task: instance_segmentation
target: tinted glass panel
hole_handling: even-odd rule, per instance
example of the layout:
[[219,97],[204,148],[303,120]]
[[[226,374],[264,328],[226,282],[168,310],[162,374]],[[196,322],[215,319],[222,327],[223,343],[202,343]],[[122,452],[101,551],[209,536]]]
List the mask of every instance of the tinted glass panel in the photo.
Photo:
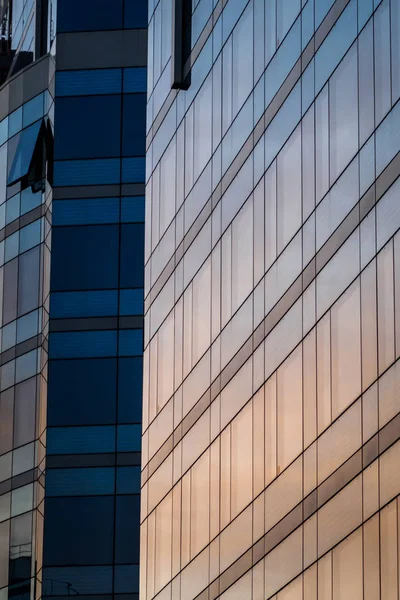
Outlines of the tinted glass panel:
[[123,131],[123,155],[128,156],[135,156],[145,154],[145,136],[146,114],[146,94],[130,94],[124,96]]
[[122,69],[97,69],[95,70],[65,71],[56,73],[56,92],[57,96],[64,96],[87,95],[120,93],[122,84]]
[[52,566],[58,565],[101,564],[111,564],[113,556],[114,497],[86,497],[84,498],[47,498],[46,503],[45,537],[44,558],[45,564]]
[[147,27],[147,4],[148,4],[146,0],[125,0],[124,21],[124,28],[143,28]]
[[94,184],[94,185],[119,183],[120,179],[120,160],[116,158],[108,159],[74,160],[54,161],[54,186],[61,186],[84,185]]
[[81,31],[119,29],[122,27],[122,16],[123,4],[122,0],[113,0],[111,9],[109,0],[86,0],[83,2],[80,0],[59,0],[57,14],[57,28],[59,32],[72,31]]
[[115,422],[116,375],[117,367],[115,359],[85,359],[87,360],[49,361],[48,412],[48,425],[76,425],[105,424]]
[[139,546],[137,542],[139,538],[140,506],[140,495],[128,496],[117,497],[116,508],[116,563],[133,563],[139,561]]
[[144,276],[143,272],[144,256],[144,226],[140,224],[134,224],[130,225],[122,225],[121,230],[121,266],[120,283],[121,287],[143,287]]
[[99,226],[63,227],[53,228],[52,247],[52,269],[51,282],[53,290],[75,290],[111,288],[118,286],[118,226],[114,225],[108,226],[99,225]]
[[62,98],[57,99],[55,116],[57,125],[55,132],[55,158],[97,158],[118,156],[120,152],[120,98],[116,96],[90,96],[92,97]]
[[50,308],[51,318],[57,318],[85,317],[108,316],[113,316],[118,314],[118,290],[103,290],[101,291],[71,292],[60,292],[51,294]]
[[10,151],[13,156],[12,163],[10,160],[11,167],[8,176],[7,184],[10,185],[17,182],[28,174],[28,172],[39,133],[43,121],[38,121],[26,129],[18,136],[13,140],[10,141]]
[[118,393],[118,420],[120,423],[141,422],[142,410],[142,358],[120,358],[119,363],[118,380],[119,384]]

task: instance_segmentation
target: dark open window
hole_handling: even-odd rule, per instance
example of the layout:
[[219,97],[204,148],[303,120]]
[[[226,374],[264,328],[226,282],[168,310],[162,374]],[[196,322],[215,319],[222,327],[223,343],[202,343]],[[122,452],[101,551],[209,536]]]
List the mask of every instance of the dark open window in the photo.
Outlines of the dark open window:
[[192,0],[172,0],[173,6],[173,12],[172,51],[172,88],[187,90],[190,85],[191,67],[190,63],[191,43],[191,29],[192,7]]
[[46,176],[50,184],[52,184],[53,156],[53,137],[50,123],[47,119],[42,119],[22,131],[10,141],[9,172],[8,170],[7,186],[11,186],[17,183],[21,183],[21,190],[31,186],[33,193],[44,189]]

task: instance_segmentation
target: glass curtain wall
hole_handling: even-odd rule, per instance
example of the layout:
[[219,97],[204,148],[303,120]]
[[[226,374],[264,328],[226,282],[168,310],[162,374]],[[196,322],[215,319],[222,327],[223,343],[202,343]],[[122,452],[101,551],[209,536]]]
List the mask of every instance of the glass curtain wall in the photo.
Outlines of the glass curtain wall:
[[172,0],[150,1],[149,32],[145,270],[145,336],[142,451],[141,600],[329,600],[398,598],[399,587],[400,404],[399,400],[400,352],[400,0],[227,0],[201,0],[192,2],[191,84],[188,90],[171,90]]

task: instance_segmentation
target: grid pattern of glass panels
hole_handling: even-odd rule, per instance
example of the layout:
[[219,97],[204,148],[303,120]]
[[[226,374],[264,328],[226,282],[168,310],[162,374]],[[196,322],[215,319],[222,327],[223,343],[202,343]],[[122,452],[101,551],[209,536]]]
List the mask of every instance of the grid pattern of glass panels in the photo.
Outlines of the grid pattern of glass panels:
[[400,449],[399,359],[400,355],[400,153],[400,0],[333,0],[193,2],[191,87],[186,91],[170,90],[170,54],[161,50],[170,33],[171,1],[150,2],[145,261],[145,337],[142,453],[141,600],[235,600],[384,599],[398,596],[398,500],[400,484],[396,466]]
[[[42,588],[39,597],[63,599],[67,597],[137,600],[139,580],[139,547],[144,269],[144,176],[146,93],[146,67],[58,70],[56,61],[55,85],[54,194],[52,205],[52,225],[47,443]],[[121,0],[111,4],[103,1],[67,2],[58,0],[58,30],[70,41],[72,53],[75,36],[105,29],[143,28],[147,13],[147,0]],[[137,60],[132,47],[132,65]]]
[[[22,189],[20,183],[7,187],[7,182],[14,163],[16,148],[21,153],[30,149],[24,142],[31,127],[40,127],[44,115],[52,116],[53,104],[49,93],[45,92],[19,108],[0,123],[1,137],[0,158],[0,238],[1,322],[0,373],[0,599],[33,597],[38,584],[37,574],[41,567],[42,557],[44,478],[46,443],[47,352],[48,334],[50,242],[49,238],[50,224],[48,209],[51,203],[51,190],[47,184],[45,191],[33,193],[31,188]],[[33,157],[31,148],[29,158]]]

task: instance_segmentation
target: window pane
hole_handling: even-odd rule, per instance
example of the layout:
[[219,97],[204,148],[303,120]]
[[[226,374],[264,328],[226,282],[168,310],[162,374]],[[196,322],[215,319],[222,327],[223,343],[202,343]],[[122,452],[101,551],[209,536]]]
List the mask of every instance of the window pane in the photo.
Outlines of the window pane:
[[109,0],[85,0],[85,4],[79,0],[60,0],[57,6],[57,32],[118,29],[122,29],[123,0],[113,0],[113,5],[111,11]]
[[334,419],[361,393],[361,372],[360,325],[360,285],[359,278],[332,308],[331,319],[332,366],[332,418]]
[[[18,181],[27,175],[33,155],[35,147],[42,124],[41,120],[25,129],[24,129],[22,133],[10,141],[10,149],[11,155],[9,158],[9,164],[11,164],[8,176],[7,184],[10,185]],[[12,156],[12,162],[10,159]]]
[[[47,498],[46,505],[44,563],[50,566],[70,564],[80,565],[101,564],[110,564],[113,560],[114,501],[114,497],[99,497]],[[60,520],[60,514],[64,516]],[[62,538],[63,544],[59,543]],[[100,521],[102,526],[98,527]]]
[[52,273],[51,277],[52,289],[56,291],[68,290],[113,288],[118,286],[118,237],[119,227],[112,225],[100,225],[96,226],[64,227],[53,228],[52,243]]
[[57,123],[55,139],[55,159],[78,158],[98,158],[120,156],[121,106],[120,96],[110,96],[95,96],[71,98],[57,98],[55,117]]
[[355,533],[337,546],[333,552],[333,600],[363,600],[363,580],[362,582],[363,567],[362,560],[363,556],[362,551],[362,530],[358,529]]
[[302,345],[287,359],[279,369],[277,374],[278,386],[278,469],[282,470],[302,451]]
[[356,152],[358,147],[358,98],[357,75],[357,46],[354,45],[342,62],[330,80],[329,84],[330,116],[330,164],[331,168],[330,177],[331,184],[338,176]]

